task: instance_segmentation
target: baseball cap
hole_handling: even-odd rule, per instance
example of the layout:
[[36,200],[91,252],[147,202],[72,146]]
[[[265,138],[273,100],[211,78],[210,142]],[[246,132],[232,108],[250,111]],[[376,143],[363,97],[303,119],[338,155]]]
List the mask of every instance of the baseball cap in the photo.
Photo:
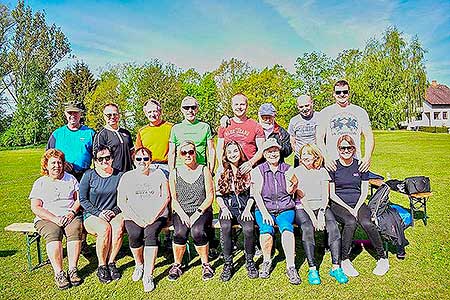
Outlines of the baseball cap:
[[265,103],[261,105],[259,109],[259,115],[262,116],[267,115],[275,117],[276,113],[275,107],[270,103]]
[[66,102],[65,108],[65,112],[84,112],[83,105],[81,102],[71,101],[67,103]]
[[276,147],[280,149],[282,148],[278,143],[276,139],[274,138],[270,138],[266,140],[263,143],[262,147],[263,151],[264,151],[272,147]]

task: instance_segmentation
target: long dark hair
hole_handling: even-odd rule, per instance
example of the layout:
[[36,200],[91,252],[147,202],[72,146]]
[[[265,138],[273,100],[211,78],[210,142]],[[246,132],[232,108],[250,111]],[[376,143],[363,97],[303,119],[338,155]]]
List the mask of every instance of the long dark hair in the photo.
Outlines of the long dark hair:
[[223,167],[224,169],[220,176],[218,180],[218,187],[221,194],[224,195],[228,194],[232,192],[232,185],[234,181],[234,185],[235,193],[238,194],[248,189],[250,184],[250,174],[241,174],[239,169],[234,177],[231,164],[228,160],[226,155],[226,151],[228,147],[232,145],[236,145],[240,153],[240,157],[238,163],[238,167],[248,160],[240,145],[235,141],[229,141],[225,146],[223,151],[222,160]]

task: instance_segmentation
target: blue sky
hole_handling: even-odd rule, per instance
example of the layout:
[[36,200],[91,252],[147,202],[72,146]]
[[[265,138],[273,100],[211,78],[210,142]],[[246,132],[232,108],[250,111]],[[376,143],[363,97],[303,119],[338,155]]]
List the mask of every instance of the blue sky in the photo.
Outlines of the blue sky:
[[[408,39],[417,34],[424,48],[428,51],[425,57],[428,78],[450,86],[450,1],[364,1],[299,1],[289,0],[237,1],[79,1],[25,0],[35,10],[45,10],[49,22],[56,23],[69,38],[74,56],[85,62],[97,73],[110,64],[129,62],[141,63],[156,57],[185,69],[193,67],[202,72],[215,69],[223,59],[234,57],[247,61],[256,68],[281,64],[291,72],[294,68],[295,59],[305,52],[321,51],[333,57],[343,49],[362,48],[370,37],[379,37],[388,26],[395,25]],[[2,0],[10,7],[16,5],[14,0]]]

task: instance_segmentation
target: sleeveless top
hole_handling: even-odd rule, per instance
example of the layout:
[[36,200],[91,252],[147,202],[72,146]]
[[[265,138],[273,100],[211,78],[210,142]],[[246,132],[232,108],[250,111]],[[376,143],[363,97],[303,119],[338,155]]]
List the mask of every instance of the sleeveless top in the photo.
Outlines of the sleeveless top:
[[204,179],[204,166],[202,166],[201,175],[192,183],[188,183],[178,174],[177,169],[175,169],[176,175],[176,180],[175,187],[177,195],[177,199],[181,207],[186,213],[190,217],[199,207],[203,203],[206,198],[206,193]]

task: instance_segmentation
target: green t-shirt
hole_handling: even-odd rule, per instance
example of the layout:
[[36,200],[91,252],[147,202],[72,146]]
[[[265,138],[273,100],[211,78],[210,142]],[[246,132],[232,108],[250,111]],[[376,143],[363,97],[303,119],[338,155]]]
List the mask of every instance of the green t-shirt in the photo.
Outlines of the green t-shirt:
[[[184,119],[181,123],[175,124],[172,128],[170,136],[170,142],[174,143],[177,148],[183,141],[187,140],[191,140],[196,144],[196,149],[197,163],[204,165],[206,165],[206,157],[207,141],[212,139],[212,133],[210,125],[204,122],[196,120],[192,123]],[[177,158],[177,165],[181,164],[180,158]]]

